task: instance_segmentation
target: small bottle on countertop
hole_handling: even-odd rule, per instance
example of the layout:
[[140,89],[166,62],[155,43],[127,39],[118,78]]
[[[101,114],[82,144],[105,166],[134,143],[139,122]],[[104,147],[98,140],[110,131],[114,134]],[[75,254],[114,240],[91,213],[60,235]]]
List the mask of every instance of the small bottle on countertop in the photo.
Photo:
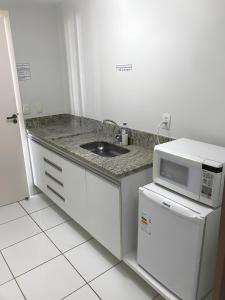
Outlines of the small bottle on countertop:
[[122,143],[120,143],[124,146],[127,146],[128,144],[128,132],[127,123],[123,123],[123,127],[122,125],[121,129]]

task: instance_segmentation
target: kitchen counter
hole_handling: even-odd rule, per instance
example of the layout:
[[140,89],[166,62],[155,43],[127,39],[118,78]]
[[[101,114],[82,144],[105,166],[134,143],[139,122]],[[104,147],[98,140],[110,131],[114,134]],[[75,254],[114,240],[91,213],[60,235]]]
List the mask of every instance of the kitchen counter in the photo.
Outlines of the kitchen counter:
[[[100,122],[95,120],[68,115],[59,115],[61,118],[45,117],[28,120],[27,127],[28,136],[45,147],[59,154],[68,159],[100,174],[109,177],[117,182],[122,178],[138,171],[151,167],[153,162],[154,135],[140,132],[140,136],[137,131],[129,132],[134,138],[135,143],[139,142],[141,144],[141,134],[146,141],[142,141],[142,145],[134,144],[127,146],[119,146],[129,149],[131,152],[110,158],[103,157],[93,153],[80,147],[83,144],[96,141],[106,141],[110,143],[116,143],[115,135],[118,130],[115,126],[104,125]],[[53,118],[53,121],[47,119],[45,118]],[[144,142],[146,143],[145,148],[143,145]]]

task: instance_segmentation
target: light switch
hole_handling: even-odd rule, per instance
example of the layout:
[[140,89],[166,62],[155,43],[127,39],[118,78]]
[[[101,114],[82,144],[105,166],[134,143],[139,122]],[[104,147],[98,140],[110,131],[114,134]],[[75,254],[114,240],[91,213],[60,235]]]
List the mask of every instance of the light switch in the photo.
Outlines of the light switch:
[[27,104],[23,104],[23,114],[25,115],[29,115],[31,113],[30,108],[30,104],[26,103]]
[[38,114],[43,112],[43,106],[41,102],[36,102],[35,105],[36,114],[37,112]]

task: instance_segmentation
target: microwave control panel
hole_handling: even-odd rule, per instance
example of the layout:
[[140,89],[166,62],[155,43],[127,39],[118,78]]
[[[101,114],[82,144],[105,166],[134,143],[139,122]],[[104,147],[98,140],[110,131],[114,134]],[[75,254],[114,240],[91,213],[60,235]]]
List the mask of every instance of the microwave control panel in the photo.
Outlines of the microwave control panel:
[[206,170],[202,170],[202,184],[201,195],[206,198],[210,199],[212,196],[213,183],[214,179],[214,174]]

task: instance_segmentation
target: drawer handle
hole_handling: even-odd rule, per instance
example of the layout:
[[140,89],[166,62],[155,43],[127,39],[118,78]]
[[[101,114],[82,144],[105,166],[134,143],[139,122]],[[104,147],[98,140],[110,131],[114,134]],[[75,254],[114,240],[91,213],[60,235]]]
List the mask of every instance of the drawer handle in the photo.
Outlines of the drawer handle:
[[62,168],[57,165],[54,163],[45,158],[44,159],[45,162],[53,167],[59,171],[62,172]]
[[64,185],[62,182],[55,178],[50,174],[46,171],[45,170],[45,175],[54,181],[58,184],[63,187]]
[[64,202],[65,202],[65,198],[62,196],[52,188],[48,185],[47,184],[47,188],[58,197]]

